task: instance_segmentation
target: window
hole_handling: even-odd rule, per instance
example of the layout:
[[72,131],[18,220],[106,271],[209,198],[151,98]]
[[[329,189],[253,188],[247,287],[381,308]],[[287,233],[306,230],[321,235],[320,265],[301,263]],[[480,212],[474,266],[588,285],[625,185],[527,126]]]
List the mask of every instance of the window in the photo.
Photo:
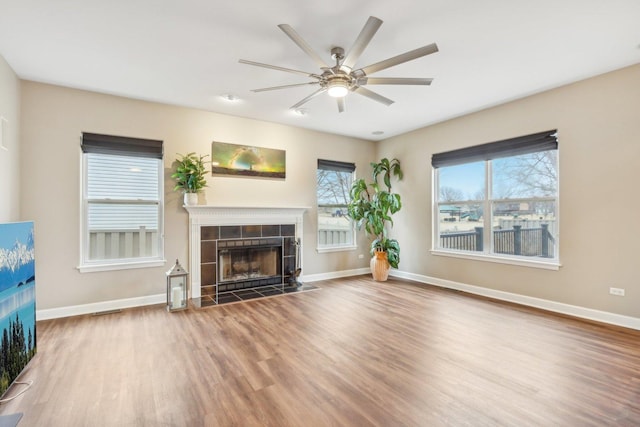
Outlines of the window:
[[509,262],[558,266],[558,164],[556,130],[525,136],[433,155],[432,164],[434,171],[434,250],[438,253],[488,257]]
[[82,196],[82,236],[80,272],[163,265],[163,186],[162,141],[149,140],[83,133],[82,145],[83,157]]
[[317,191],[318,235],[317,246],[319,251],[326,250],[354,249],[354,235],[355,231],[353,221],[347,216],[347,207],[349,200],[349,192],[354,179],[355,164],[349,163],[319,159],[317,166]]

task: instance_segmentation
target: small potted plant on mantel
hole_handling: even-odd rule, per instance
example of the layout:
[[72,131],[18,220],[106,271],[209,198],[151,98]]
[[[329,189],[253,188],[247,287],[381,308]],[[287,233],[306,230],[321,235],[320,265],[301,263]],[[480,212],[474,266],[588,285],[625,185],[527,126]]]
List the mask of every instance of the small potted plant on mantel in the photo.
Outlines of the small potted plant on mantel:
[[[350,217],[355,220],[359,229],[364,228],[367,234],[374,236],[370,251],[372,256],[370,264],[374,281],[386,281],[390,267],[397,268],[400,260],[400,248],[397,240],[388,238],[387,234],[388,230],[393,224],[392,215],[399,211],[402,207],[400,195],[392,192],[391,177],[396,177],[399,181],[404,177],[400,165],[400,161],[395,158],[391,160],[384,158],[378,163],[371,162],[373,182],[367,184],[363,178],[354,181],[350,191],[350,201],[348,205],[348,212]],[[378,176],[382,176],[383,188],[378,182]]]
[[183,191],[184,195],[184,205],[198,205],[198,194],[207,184],[205,176],[207,172],[205,166],[205,159],[209,155],[198,155],[192,152],[185,155],[178,154],[179,158],[175,160],[176,167],[175,172],[170,176],[176,181],[176,185],[173,191]]

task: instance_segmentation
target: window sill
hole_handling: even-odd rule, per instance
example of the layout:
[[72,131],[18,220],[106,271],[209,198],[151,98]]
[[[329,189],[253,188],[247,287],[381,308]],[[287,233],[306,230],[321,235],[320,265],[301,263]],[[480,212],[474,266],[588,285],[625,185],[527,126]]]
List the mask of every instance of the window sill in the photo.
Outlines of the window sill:
[[481,261],[505,264],[533,268],[552,270],[556,271],[560,269],[561,265],[558,260],[551,260],[545,261],[525,259],[526,258],[500,256],[485,254],[480,254],[468,252],[456,252],[440,250],[431,250],[432,255]]
[[112,271],[142,268],[148,268],[164,266],[166,264],[166,260],[162,259],[157,259],[155,260],[136,261],[120,262],[116,263],[112,262],[85,264],[77,267],[80,273],[86,273],[108,271]]
[[317,247],[316,250],[319,253],[342,252],[340,251],[353,251],[357,249],[358,249],[358,247],[354,245],[346,245],[344,246],[335,246]]

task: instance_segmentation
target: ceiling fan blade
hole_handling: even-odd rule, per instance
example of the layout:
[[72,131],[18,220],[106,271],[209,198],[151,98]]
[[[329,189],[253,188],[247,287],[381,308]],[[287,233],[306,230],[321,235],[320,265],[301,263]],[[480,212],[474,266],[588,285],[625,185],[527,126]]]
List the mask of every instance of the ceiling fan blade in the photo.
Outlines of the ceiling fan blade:
[[290,109],[294,109],[298,108],[313,98],[321,94],[327,90],[326,88],[321,88],[319,89],[303,99],[297,103],[290,107]]
[[281,24],[277,26],[302,49],[308,55],[317,63],[320,68],[330,68],[315,51],[311,47],[290,25],[286,24]]
[[379,62],[362,68],[361,70],[366,75],[372,74],[378,71],[385,69],[434,53],[438,51],[438,46],[435,43],[413,50]]
[[375,34],[383,22],[383,21],[375,17],[370,16],[344,60],[342,65],[352,69],[364,50],[368,45]]
[[314,78],[319,78],[319,76],[315,74],[303,71],[276,66],[242,59],[240,59],[239,62],[244,64],[256,66],[270,69],[292,73],[306,76]]
[[316,85],[320,84],[319,80],[318,82],[309,82],[305,83],[293,84],[279,86],[271,87],[256,89],[250,90],[253,92],[260,92],[290,88],[302,86],[312,85]]
[[405,78],[383,77],[363,77],[358,79],[358,84],[361,85],[426,85],[430,85],[434,79],[430,78]]
[[395,102],[387,98],[374,92],[359,86],[353,89],[354,92],[369,98],[373,100],[384,104],[387,106],[389,106]]
[[340,98],[335,98],[337,99],[338,109],[340,113],[344,112],[345,110],[345,97],[338,97]]

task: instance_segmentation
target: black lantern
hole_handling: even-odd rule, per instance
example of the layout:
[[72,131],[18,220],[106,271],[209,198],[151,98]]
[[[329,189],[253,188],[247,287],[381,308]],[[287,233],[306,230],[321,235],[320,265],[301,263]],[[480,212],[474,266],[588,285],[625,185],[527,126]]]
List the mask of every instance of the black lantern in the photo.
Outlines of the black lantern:
[[176,258],[176,264],[166,273],[167,277],[167,311],[174,311],[183,310],[187,308],[188,273],[179,263]]

